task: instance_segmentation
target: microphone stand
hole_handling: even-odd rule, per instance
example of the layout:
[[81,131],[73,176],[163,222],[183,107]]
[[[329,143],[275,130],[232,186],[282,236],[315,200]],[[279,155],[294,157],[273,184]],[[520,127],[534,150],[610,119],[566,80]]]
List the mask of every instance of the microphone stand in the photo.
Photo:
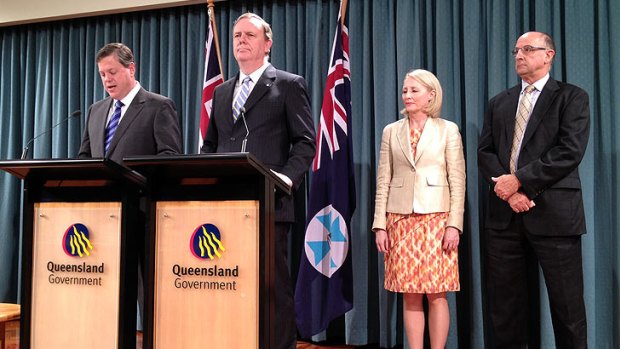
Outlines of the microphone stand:
[[245,117],[245,109],[246,108],[242,107],[240,109],[240,114],[244,124],[246,130],[246,134],[242,142],[241,151],[242,152],[246,152],[247,138],[248,140],[249,131]]
[[34,141],[35,140],[41,136],[51,131],[55,128],[69,119],[73,117],[75,117],[81,115],[81,111],[80,110],[76,110],[68,116],[45,131],[37,135],[29,140],[23,150],[20,158],[21,160],[25,160],[27,156],[29,151],[29,147]]

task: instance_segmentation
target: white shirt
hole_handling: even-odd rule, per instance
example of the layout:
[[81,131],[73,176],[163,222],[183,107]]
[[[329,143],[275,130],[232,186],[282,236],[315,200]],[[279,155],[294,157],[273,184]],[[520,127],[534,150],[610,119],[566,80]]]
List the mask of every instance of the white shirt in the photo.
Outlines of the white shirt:
[[[120,123],[128,107],[131,103],[141,88],[140,82],[136,81],[136,84],[125,97],[120,100],[123,104],[123,106],[121,109],[121,115],[119,119],[119,123]],[[107,126],[114,112],[117,100],[114,99],[111,107],[108,114],[106,124]]]

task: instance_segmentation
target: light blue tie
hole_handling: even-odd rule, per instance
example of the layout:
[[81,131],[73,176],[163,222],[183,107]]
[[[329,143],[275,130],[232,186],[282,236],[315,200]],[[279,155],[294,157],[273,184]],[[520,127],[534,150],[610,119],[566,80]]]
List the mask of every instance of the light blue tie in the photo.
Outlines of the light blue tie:
[[249,76],[244,79],[239,92],[233,104],[233,118],[235,122],[236,122],[240,115],[240,111],[244,105],[249,95],[250,91],[250,85],[252,81]]
[[110,120],[106,129],[105,138],[105,154],[107,154],[110,145],[114,135],[118,127],[121,115],[121,109],[124,105],[120,100],[115,103],[115,109]]

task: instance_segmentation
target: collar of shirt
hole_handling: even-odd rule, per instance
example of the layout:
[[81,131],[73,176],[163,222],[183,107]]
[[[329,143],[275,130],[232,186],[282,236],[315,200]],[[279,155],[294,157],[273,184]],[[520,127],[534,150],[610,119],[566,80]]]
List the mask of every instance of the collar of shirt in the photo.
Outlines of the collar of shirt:
[[[120,100],[123,104],[123,106],[121,109],[121,115],[119,121],[119,123],[122,119],[128,107],[132,102],[135,97],[141,88],[140,82],[136,81],[136,84],[125,97]],[[108,119],[106,123],[107,126],[107,124],[112,116],[112,115],[114,111],[115,107],[114,107],[117,100],[113,100],[113,102],[108,115]]]
[[[540,79],[536,81],[532,84],[536,89],[535,91],[537,92],[541,92],[548,81],[551,75],[547,74]],[[526,82],[522,80],[521,94],[524,90],[527,86],[531,85]]]
[[249,76],[252,81],[252,83],[250,87],[250,93],[256,84],[259,79],[270,64],[267,60],[263,65],[253,72],[248,75],[247,75],[240,71],[239,74],[239,78],[237,82],[236,88],[240,87],[244,79],[248,76]]
[[[534,107],[539,96],[550,77],[550,76],[551,75],[547,74],[532,84],[535,88],[531,95],[532,109],[533,111],[533,107]],[[522,97],[525,89],[525,88],[530,85],[526,82],[522,81],[522,84],[520,98]]]

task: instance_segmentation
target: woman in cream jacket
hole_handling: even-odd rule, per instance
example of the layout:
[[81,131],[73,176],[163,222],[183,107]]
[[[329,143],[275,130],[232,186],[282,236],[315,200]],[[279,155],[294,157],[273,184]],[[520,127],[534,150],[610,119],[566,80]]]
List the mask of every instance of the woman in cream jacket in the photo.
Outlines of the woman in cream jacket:
[[385,288],[390,291],[403,293],[404,307],[404,323],[410,348],[422,348],[425,324],[422,298],[425,294],[429,302],[429,330],[432,348],[445,348],[450,320],[446,291],[459,291],[458,258],[459,235],[462,231],[465,193],[465,167],[461,137],[457,125],[439,117],[442,103],[442,90],[438,79],[430,72],[423,70],[415,70],[406,74],[403,84],[402,97],[405,108],[401,112],[407,117],[386,126],[383,132],[377,178],[377,186],[373,227],[378,251],[385,253]]

